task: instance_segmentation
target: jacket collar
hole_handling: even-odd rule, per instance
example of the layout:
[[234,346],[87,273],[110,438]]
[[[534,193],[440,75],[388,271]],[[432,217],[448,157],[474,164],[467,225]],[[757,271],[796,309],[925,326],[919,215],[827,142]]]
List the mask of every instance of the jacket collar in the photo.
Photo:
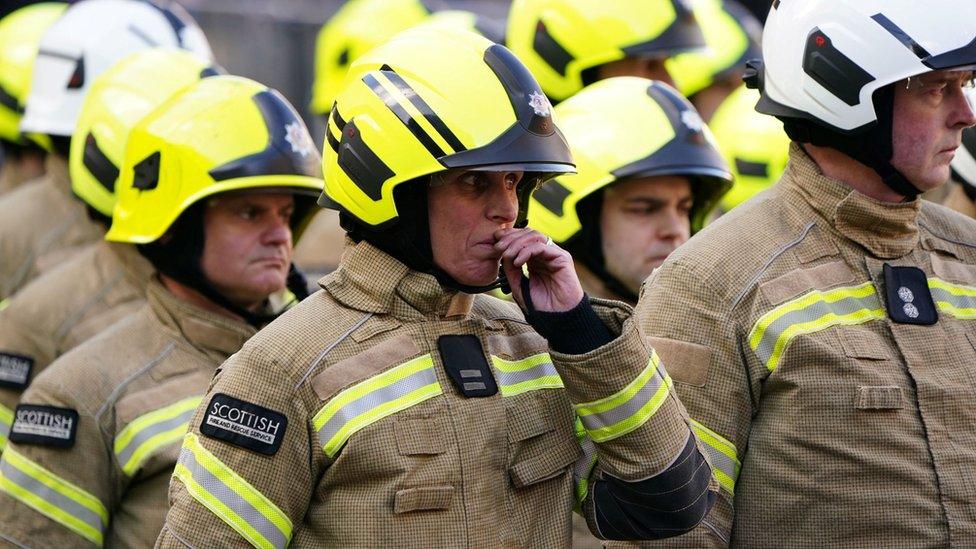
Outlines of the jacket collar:
[[145,288],[155,272],[155,268],[138,250],[135,245],[116,242],[102,241],[100,245],[106,246],[110,253],[117,257],[122,267],[124,275],[130,282],[138,288]]
[[445,290],[433,275],[413,271],[399,261],[365,241],[354,243],[348,240],[339,266],[336,270],[319,281],[320,286],[341,303],[353,309],[380,314],[390,314],[398,318],[463,317],[470,312],[474,296],[452,290]]
[[631,299],[623,297],[610,289],[603,280],[585,266],[581,262],[577,261],[574,266],[576,270],[577,275],[584,290],[590,297],[620,301],[627,303],[633,306],[634,304]]
[[246,341],[257,332],[253,327],[245,323],[195,306],[173,295],[156,278],[152,278],[147,287],[147,299],[150,307],[160,322],[165,326],[176,331],[178,335],[202,352],[221,361],[241,348]]
[[790,159],[784,182],[788,192],[794,192],[799,195],[840,234],[864,247],[876,257],[883,259],[892,259],[904,256],[917,246],[919,239],[918,219],[921,203],[920,199],[902,203],[891,203],[878,201],[856,191],[845,183],[825,176],[817,165],[798,144],[792,143],[790,150]]

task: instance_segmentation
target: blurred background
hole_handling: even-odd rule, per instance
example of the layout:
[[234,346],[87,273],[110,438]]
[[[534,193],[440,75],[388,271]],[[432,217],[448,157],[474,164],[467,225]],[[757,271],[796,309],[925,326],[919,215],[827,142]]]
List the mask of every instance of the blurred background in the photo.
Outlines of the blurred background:
[[[253,78],[279,90],[301,111],[317,143],[321,142],[325,124],[308,109],[313,75],[312,68],[316,34],[324,23],[344,2],[340,0],[179,0],[195,17],[209,39],[217,60],[231,73]],[[470,9],[476,6],[480,12],[496,11],[502,18],[510,5],[507,0],[426,0],[426,4],[431,8],[444,9]],[[740,0],[763,20],[768,10],[769,0]],[[14,7],[27,2],[12,0],[0,2],[4,5],[3,11],[11,11]]]

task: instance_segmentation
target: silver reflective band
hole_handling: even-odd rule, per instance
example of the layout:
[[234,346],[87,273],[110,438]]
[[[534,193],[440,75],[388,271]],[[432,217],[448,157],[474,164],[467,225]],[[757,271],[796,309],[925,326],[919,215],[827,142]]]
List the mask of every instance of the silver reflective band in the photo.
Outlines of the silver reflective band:
[[272,523],[257,509],[251,504],[209,471],[197,461],[193,452],[184,446],[181,451],[179,462],[191,474],[193,481],[206,491],[210,495],[235,513],[276,548],[286,548],[289,542],[288,536]]

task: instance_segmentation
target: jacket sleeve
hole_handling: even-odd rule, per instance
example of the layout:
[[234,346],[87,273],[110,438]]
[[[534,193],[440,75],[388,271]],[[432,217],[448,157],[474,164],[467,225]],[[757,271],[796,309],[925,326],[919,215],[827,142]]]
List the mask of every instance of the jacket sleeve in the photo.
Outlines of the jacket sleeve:
[[290,542],[295,529],[305,514],[322,465],[320,457],[313,457],[314,444],[310,427],[310,415],[301,392],[296,382],[256,346],[247,345],[224,363],[190,423],[170,485],[169,500],[171,506],[156,547],[286,547]]
[[578,433],[585,455],[576,469],[577,495],[591,530],[602,539],[656,539],[677,535],[693,529],[708,511],[714,500],[717,487],[711,480],[709,464],[696,445],[683,408],[674,393],[671,380],[654,350],[646,344],[627,305],[601,300],[591,300],[596,314],[611,333],[612,339],[600,347],[581,354],[566,354],[553,349],[552,355],[578,419]]
[[[74,396],[70,390],[72,384],[61,363],[56,361],[24,394],[17,412],[17,421],[10,441],[0,460],[0,539],[24,546],[51,547],[77,547],[102,544],[118,494],[111,442],[104,435],[96,417],[97,412]],[[26,436],[22,433],[42,433],[42,436]],[[58,447],[70,440],[74,440],[66,447]]]
[[47,323],[35,318],[31,301],[19,294],[9,300],[6,308],[0,310],[0,378],[9,383],[0,388],[0,453],[3,450],[15,407],[28,383],[56,358],[55,351],[56,339],[47,327]]
[[720,291],[710,288],[684,264],[675,261],[658,269],[645,285],[636,313],[644,333],[666,363],[675,383],[675,388],[690,416],[691,425],[713,467],[713,473],[721,488],[717,502],[699,527],[685,535],[668,540],[664,545],[686,547],[725,547],[729,545],[733,518],[733,495],[750,428],[753,406],[748,364],[741,348],[742,333],[730,310],[731,300]]

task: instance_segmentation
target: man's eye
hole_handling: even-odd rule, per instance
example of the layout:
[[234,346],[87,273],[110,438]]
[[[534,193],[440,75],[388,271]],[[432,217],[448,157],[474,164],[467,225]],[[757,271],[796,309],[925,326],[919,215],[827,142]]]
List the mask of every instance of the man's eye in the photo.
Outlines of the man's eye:
[[250,220],[256,218],[258,212],[253,208],[244,208],[239,211],[239,216],[243,219]]

